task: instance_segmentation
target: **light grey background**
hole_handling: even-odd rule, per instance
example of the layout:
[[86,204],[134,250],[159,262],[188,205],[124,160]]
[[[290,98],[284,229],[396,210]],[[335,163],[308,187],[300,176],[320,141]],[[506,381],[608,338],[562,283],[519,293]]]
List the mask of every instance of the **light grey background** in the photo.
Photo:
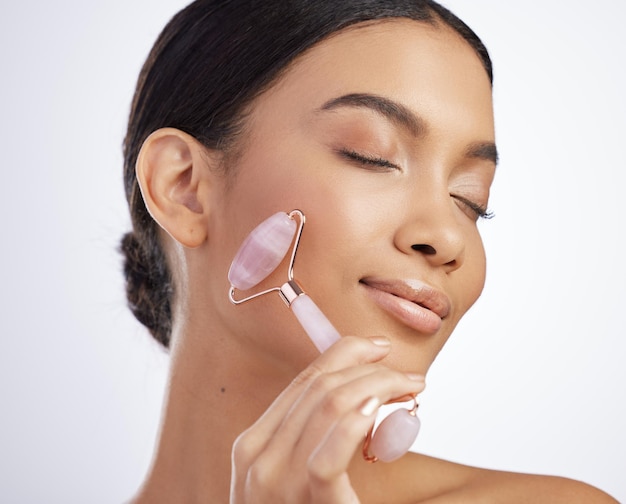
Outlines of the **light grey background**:
[[[519,2],[450,0],[446,3],[481,35],[494,57],[497,133],[501,156],[492,202],[497,218],[481,224],[490,260],[485,294],[458,329],[430,373],[421,408],[423,429],[415,449],[465,463],[510,470],[557,474],[585,480],[626,501],[626,365],[626,331],[622,322],[626,308],[625,223],[626,55],[625,2],[537,0]],[[129,225],[121,181],[121,145],[125,122],[137,73],[161,27],[185,2],[172,0],[4,2],[0,5],[0,138],[2,169],[0,208],[3,219],[0,254],[0,501],[10,503],[119,503],[133,494],[148,466],[158,425],[167,360],[126,310],[116,242]]]

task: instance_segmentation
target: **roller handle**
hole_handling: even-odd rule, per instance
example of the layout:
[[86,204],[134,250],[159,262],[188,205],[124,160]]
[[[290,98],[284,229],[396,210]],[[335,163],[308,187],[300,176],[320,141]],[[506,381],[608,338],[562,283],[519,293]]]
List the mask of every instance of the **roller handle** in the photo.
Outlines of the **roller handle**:
[[290,307],[298,320],[318,350],[322,353],[341,338],[338,332],[309,296],[303,293],[296,297],[291,303]]

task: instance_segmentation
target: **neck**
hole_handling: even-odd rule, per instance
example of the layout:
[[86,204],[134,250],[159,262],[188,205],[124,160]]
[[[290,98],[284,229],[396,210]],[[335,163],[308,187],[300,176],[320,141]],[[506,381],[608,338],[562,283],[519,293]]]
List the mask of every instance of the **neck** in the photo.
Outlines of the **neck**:
[[150,473],[135,502],[229,502],[229,493],[231,448],[237,436],[256,421],[294,376],[288,371],[276,372],[277,367],[259,361],[258,354],[252,355],[233,338],[223,337],[214,333],[209,336],[206,330],[196,331],[188,327],[174,335],[168,387],[158,446]]

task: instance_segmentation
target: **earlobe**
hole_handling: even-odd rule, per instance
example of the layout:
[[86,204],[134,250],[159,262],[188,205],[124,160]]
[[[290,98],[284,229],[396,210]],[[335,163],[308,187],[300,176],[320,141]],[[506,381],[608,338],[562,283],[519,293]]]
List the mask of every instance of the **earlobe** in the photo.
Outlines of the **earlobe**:
[[207,227],[209,212],[212,170],[208,167],[211,157],[206,155],[206,149],[193,137],[175,128],[162,128],[152,133],[143,144],[136,163],[136,174],[144,201],[149,212],[158,224],[179,243],[190,248],[199,247],[207,238]]

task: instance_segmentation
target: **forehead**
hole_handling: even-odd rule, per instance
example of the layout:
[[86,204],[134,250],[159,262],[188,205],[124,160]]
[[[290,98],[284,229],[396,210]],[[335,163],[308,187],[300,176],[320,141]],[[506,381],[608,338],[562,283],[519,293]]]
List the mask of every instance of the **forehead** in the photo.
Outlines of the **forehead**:
[[476,127],[476,122],[482,122],[482,135],[493,136],[493,121],[491,84],[481,61],[473,48],[457,33],[446,25],[425,23],[406,19],[392,19],[358,24],[338,32],[318,43],[296,59],[275,84],[255,102],[252,114],[267,112],[269,107],[274,112],[293,113],[304,108],[315,109],[334,97],[355,93],[366,93],[380,95],[399,102],[430,120],[439,123],[466,121]]

